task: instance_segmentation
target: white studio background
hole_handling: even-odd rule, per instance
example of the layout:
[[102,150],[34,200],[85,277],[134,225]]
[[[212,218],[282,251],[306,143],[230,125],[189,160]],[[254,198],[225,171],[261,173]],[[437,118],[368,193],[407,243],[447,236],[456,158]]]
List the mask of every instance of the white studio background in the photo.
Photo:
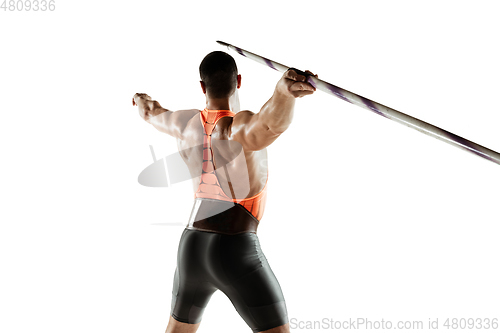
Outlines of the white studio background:
[[[498,2],[432,1],[255,1],[238,4],[228,1],[95,1],[73,2],[56,0],[56,11],[0,11],[1,51],[0,55],[1,139],[3,156],[1,165],[0,286],[0,332],[164,332],[168,320],[178,241],[190,212],[193,197],[189,181],[166,188],[148,188],[137,183],[139,172],[152,163],[151,144],[158,159],[176,152],[176,142],[142,120],[131,103],[134,93],[143,91],[171,110],[203,108],[205,100],[199,86],[198,65],[206,54],[215,50],[228,51],[235,59],[243,78],[240,99],[242,108],[257,112],[271,96],[280,74],[222,47],[214,41],[222,40],[287,65],[316,72],[322,79],[433,124],[492,149],[500,150],[498,91],[500,87]],[[500,310],[498,253],[500,166],[318,91],[297,101],[294,123],[268,150],[270,169],[268,205],[259,230],[260,243],[283,289],[290,317],[297,321],[357,319],[426,321],[430,318],[495,318]],[[213,296],[198,332],[243,332],[249,330],[220,291]],[[312,331],[292,327],[293,332]]]

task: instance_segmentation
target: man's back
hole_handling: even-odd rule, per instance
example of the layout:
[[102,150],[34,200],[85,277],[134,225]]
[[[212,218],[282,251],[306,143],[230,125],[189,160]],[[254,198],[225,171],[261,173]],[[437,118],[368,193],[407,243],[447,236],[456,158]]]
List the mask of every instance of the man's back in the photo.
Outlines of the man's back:
[[[223,191],[229,198],[238,199],[243,199],[255,196],[261,192],[266,184],[268,175],[267,154],[266,148],[256,151],[251,151],[243,148],[242,144],[234,139],[231,135],[231,126],[233,122],[233,117],[227,116],[221,118],[216,124],[211,134],[211,143],[217,178]],[[193,189],[196,193],[200,183],[204,158],[203,154],[204,134],[201,110],[175,111],[184,112],[190,115],[186,120],[181,137],[177,139],[178,148],[183,159],[190,171],[193,181]]]

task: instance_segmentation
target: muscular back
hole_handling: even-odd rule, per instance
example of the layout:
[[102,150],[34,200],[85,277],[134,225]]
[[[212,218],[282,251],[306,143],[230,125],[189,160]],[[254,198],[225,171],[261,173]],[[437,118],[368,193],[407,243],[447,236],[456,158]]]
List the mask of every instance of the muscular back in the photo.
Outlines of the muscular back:
[[[224,193],[229,197],[233,197],[229,183],[231,184],[235,199],[243,199],[257,195],[264,187],[267,181],[268,168],[266,148],[255,150],[244,149],[241,143],[235,140],[231,135],[231,129],[233,122],[233,117],[223,117],[217,123],[211,135],[213,158],[215,164],[217,177]],[[182,134],[177,139],[178,149],[192,176],[194,192],[198,189],[203,162],[203,142],[204,132],[200,115],[200,110],[187,110],[185,111],[175,111],[190,113],[185,119]]]

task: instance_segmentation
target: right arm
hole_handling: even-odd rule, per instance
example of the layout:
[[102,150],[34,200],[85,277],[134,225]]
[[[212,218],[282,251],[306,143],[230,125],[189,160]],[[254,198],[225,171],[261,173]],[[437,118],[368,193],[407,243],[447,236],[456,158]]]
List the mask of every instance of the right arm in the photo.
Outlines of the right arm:
[[147,122],[153,125],[157,130],[177,138],[181,139],[183,131],[186,128],[188,121],[196,114],[200,112],[197,110],[188,110],[176,111],[174,112],[161,107],[160,103],[151,99],[147,94],[135,94],[133,98],[133,106],[137,105],[141,117]]
[[292,121],[295,102],[295,98],[313,94],[316,89],[306,82],[306,77],[298,74],[294,70],[290,70],[285,73],[277,84],[273,95],[264,105],[258,114],[248,111],[242,111],[237,113],[234,117],[231,126],[231,131],[230,135],[232,139],[241,143],[245,150],[256,151],[263,149],[268,146],[273,142],[288,128]]

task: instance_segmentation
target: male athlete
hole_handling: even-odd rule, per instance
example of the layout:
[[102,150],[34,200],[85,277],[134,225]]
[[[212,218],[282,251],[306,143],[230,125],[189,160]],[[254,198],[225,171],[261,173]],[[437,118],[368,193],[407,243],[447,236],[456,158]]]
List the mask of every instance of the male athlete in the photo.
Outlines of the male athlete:
[[158,130],[177,138],[179,151],[193,178],[195,202],[188,224],[182,234],[179,244],[172,296],[171,314],[166,333],[194,333],[199,327],[204,309],[215,291],[220,290],[227,295],[240,315],[254,332],[284,333],[289,331],[286,305],[280,286],[261,250],[256,231],[264,211],[268,168],[266,147],[276,140],[291,124],[295,102],[295,98],[313,94],[315,88],[306,82],[306,77],[293,70],[286,71],[277,84],[273,95],[257,114],[250,111],[240,111],[237,91],[241,86],[241,79],[234,59],[225,52],[215,51],[207,55],[200,64],[201,88],[206,97],[206,109],[200,110],[169,111],[145,94],[134,94],[133,104],[138,106],[140,116]]

